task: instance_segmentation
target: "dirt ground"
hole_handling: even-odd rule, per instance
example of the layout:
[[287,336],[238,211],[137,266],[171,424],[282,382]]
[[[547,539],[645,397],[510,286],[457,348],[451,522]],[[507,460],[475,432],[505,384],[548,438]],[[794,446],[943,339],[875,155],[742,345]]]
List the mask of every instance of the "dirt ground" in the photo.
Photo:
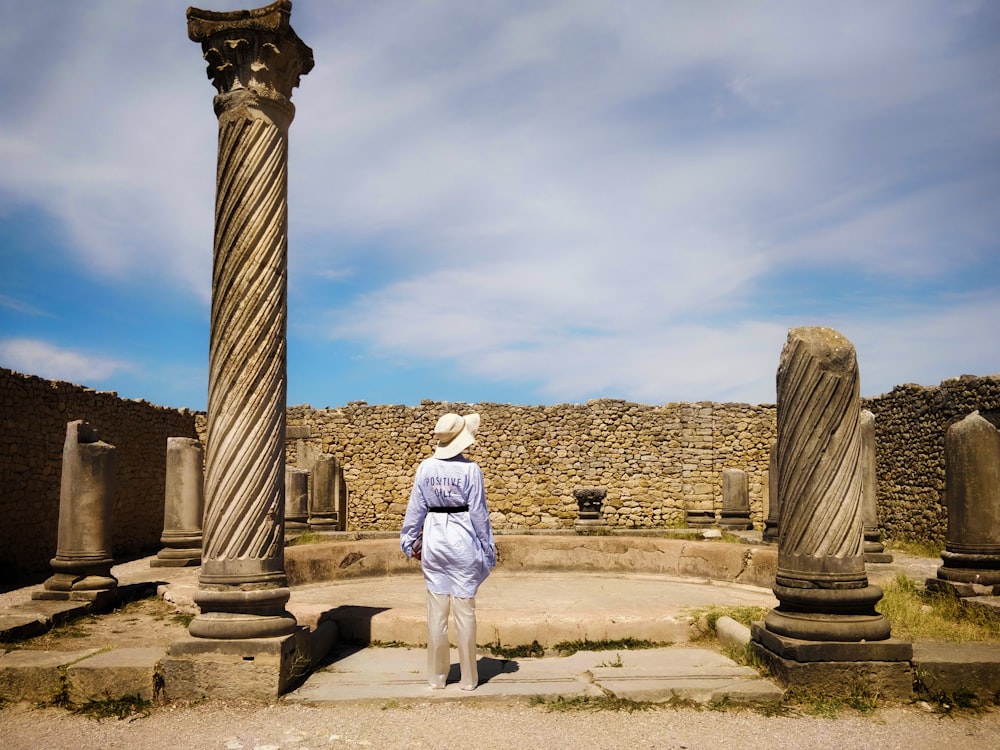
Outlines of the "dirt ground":
[[111,612],[99,615],[86,615],[57,627],[43,635],[10,644],[3,644],[2,648],[8,650],[20,649],[29,650],[67,650],[148,647],[165,647],[187,635],[187,627],[192,615],[156,597],[152,597],[131,601]]

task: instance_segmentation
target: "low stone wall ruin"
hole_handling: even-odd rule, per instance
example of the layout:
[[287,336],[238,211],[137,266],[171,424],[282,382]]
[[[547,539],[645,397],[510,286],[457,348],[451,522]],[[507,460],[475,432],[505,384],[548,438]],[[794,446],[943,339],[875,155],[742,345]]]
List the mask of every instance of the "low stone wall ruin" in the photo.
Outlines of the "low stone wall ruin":
[[[480,412],[483,422],[477,444],[469,453],[484,469],[494,524],[504,531],[571,529],[578,510],[571,491],[588,485],[607,488],[603,519],[613,529],[677,527],[684,524],[684,510],[722,510],[722,469],[741,468],[748,474],[751,518],[760,529],[766,510],[768,454],[775,437],[776,413],[773,405],[694,403],[651,406],[605,399],[581,405],[527,406],[426,402],[414,407],[351,403],[338,408],[289,407],[287,454],[290,465],[321,453],[336,455],[343,468],[349,493],[348,530],[398,530],[417,463],[431,453],[432,431],[437,418],[446,411]],[[0,513],[0,577],[46,569],[56,550],[61,452],[68,420],[85,419],[97,428],[102,438],[118,447],[119,462],[113,538],[116,557],[157,550],[162,529],[166,437],[204,437],[204,415],[127,400],[67,383],[52,382],[0,368]],[[903,385],[861,404],[876,415],[879,516],[884,538],[943,544],[946,532],[944,436],[948,426],[976,409],[995,424],[1000,416],[1000,377],[962,377],[934,386]]]
[[166,438],[173,436],[196,437],[193,412],[159,407],[144,401],[121,400],[115,393],[102,392],[63,382],[54,382],[0,368],[0,518],[0,581],[28,572],[45,571],[56,552],[62,454],[68,421],[83,419],[96,428],[101,439],[115,446],[118,463],[112,527],[114,557],[118,558],[159,549],[162,530],[165,488]]
[[863,407],[873,412],[875,419],[878,485],[878,508],[880,524],[886,538],[919,541],[944,547],[947,528],[947,508],[945,502],[945,476],[944,443],[948,427],[976,410],[995,425],[1000,426],[1000,374],[990,377],[963,376],[945,381],[938,386],[900,385],[887,394],[863,401]]
[[582,405],[524,406],[425,402],[416,407],[371,405],[358,401],[336,409],[290,408],[288,412],[289,463],[310,452],[331,453],[341,461],[350,495],[347,529],[392,529],[400,527],[416,465],[431,454],[434,423],[446,411],[479,412],[483,419],[476,445],[466,453],[483,467],[493,523],[497,528],[513,530],[571,529],[579,511],[571,491],[579,487],[598,486],[608,489],[603,508],[604,520],[612,528],[656,528],[684,526],[684,509],[720,509],[723,468],[740,467],[748,473],[751,517],[762,525],[769,450],[775,435],[775,407],[767,405],[697,403],[650,406],[604,399]]

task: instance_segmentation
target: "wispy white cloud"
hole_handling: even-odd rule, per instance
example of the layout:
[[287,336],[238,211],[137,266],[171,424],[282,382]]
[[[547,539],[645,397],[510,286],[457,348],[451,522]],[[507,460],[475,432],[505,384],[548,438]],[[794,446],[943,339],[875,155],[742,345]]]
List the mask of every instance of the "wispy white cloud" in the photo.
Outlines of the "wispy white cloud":
[[[874,383],[937,377],[934,362],[997,370],[998,344],[978,345],[979,359],[968,356],[984,301],[982,268],[997,257],[1000,132],[1000,53],[988,30],[1000,27],[1000,14],[992,4],[922,0],[829,3],[629,2],[336,3],[296,0],[292,24],[315,53],[316,66],[292,96],[298,111],[290,132],[291,295],[303,293],[306,277],[338,282],[298,310],[328,307],[327,332],[378,358],[434,361],[545,399],[570,400],[606,395],[653,401],[711,398],[772,400],[774,370],[787,327],[813,322],[845,326],[856,338]],[[31,3],[0,38],[3,53],[25,55],[43,28],[62,42],[36,59],[30,89],[0,68],[0,86],[16,93],[0,116],[0,206],[28,201],[58,218],[90,272],[136,285],[154,278],[204,302],[209,292],[216,126],[199,49],[185,37],[182,1],[141,3]],[[862,274],[870,291],[863,310],[822,299],[824,278]],[[966,299],[946,299],[925,289],[942,277],[961,278]],[[907,310],[878,292],[909,285],[926,290]],[[808,291],[767,287],[763,280],[809,275]],[[224,0],[217,9],[243,7],[241,0]]]
[[47,312],[13,297],[4,294],[0,294],[0,307],[19,313],[31,316],[44,317],[51,317],[51,313]]
[[61,348],[40,340],[12,338],[14,339],[0,339],[0,360],[7,368],[53,380],[59,380],[84,384],[101,383],[115,374],[135,370],[134,364],[128,362],[93,354]]

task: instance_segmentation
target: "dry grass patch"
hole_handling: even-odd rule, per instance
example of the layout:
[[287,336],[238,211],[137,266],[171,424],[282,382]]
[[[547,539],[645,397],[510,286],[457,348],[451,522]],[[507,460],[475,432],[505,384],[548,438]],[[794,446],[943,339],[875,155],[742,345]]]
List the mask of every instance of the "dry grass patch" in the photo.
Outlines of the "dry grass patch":
[[950,595],[927,592],[910,579],[902,575],[898,575],[883,587],[883,597],[877,606],[878,611],[889,620],[894,637],[912,641],[921,640],[934,640],[952,642],[1000,642],[1000,619],[985,611],[973,610],[963,606],[958,598]]

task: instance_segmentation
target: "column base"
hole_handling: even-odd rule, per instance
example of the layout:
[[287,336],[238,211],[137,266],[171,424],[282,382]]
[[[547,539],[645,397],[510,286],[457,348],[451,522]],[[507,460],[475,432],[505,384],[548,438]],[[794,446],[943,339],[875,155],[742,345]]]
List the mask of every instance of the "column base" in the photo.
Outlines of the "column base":
[[117,590],[118,580],[109,574],[93,574],[62,572],[55,573],[45,581],[43,590],[34,593],[45,596],[34,597],[42,599],[71,599],[70,594],[77,594],[76,599],[87,600],[86,594],[91,593],[96,594],[101,592]]
[[336,530],[339,523],[338,513],[324,513],[308,516],[308,524],[309,528],[317,530]]
[[160,550],[155,558],[150,561],[150,567],[182,567],[197,566],[201,564],[201,547],[184,549],[170,548],[165,548]]
[[723,510],[721,513],[720,528],[727,531],[738,530],[749,530],[753,528],[753,524],[749,516],[749,511],[729,511]]
[[245,590],[237,588],[199,588],[193,598],[201,611],[189,624],[189,633],[196,638],[223,640],[236,640],[279,637],[292,633],[297,625],[295,617],[284,609],[291,593],[286,586]]
[[994,555],[967,554],[953,553],[946,551],[941,554],[943,565],[938,568],[937,577],[944,580],[986,586],[1000,584],[1000,556]]
[[888,620],[875,610],[875,605],[882,597],[881,588],[872,585],[846,589],[798,588],[776,584],[773,590],[780,603],[778,607],[770,611],[765,618],[766,629],[774,634],[807,641],[840,642],[882,641],[890,637],[890,626]]
[[769,669],[775,680],[783,687],[806,692],[846,698],[864,694],[890,700],[909,700],[912,696],[912,644],[896,639],[889,639],[875,643],[835,642],[817,643],[803,641],[771,633],[762,622],[752,623],[750,645],[755,654]]
[[714,511],[708,510],[686,510],[685,514],[687,526],[693,528],[707,528],[716,525],[716,519]]
[[297,625],[295,617],[290,613],[285,612],[277,615],[263,615],[220,612],[208,612],[200,614],[193,618],[189,626],[189,632],[194,638],[220,640],[241,640],[280,637],[285,636],[293,632]]

